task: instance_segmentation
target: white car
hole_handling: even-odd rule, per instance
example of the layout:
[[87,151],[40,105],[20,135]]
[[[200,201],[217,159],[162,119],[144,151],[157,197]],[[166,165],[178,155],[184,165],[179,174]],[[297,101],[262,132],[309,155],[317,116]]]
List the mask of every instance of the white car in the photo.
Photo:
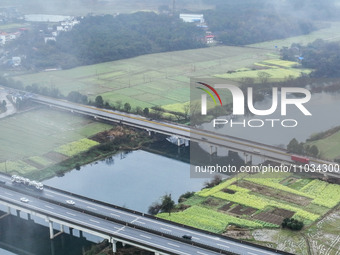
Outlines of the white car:
[[72,200],[66,200],[66,203],[72,205],[74,205],[76,203]]
[[23,197],[19,199],[21,200],[19,201],[26,203],[30,202],[28,201],[30,200],[24,197]]

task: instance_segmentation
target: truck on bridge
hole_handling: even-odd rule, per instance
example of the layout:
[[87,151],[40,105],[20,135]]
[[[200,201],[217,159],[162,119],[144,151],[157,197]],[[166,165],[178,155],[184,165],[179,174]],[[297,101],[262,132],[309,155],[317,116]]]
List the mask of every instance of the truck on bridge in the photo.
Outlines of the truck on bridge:
[[310,160],[309,158],[301,156],[295,155],[291,155],[291,160],[292,160],[299,163],[305,164],[309,164]]
[[12,183],[14,184],[18,184],[25,185],[25,186],[36,190],[41,191],[43,190],[43,184],[39,182],[33,180],[33,181],[27,178],[22,177],[17,175],[12,175],[11,178]]

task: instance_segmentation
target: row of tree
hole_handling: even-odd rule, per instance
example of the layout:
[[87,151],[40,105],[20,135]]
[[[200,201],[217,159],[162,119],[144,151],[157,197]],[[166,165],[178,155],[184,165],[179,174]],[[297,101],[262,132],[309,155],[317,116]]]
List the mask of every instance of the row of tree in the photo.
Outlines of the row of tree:
[[316,78],[340,78],[340,45],[335,42],[327,42],[323,40],[319,39],[305,46],[296,43],[291,45],[291,47],[286,47],[281,50],[281,55],[284,60],[297,61],[301,63],[303,67],[315,70],[311,73],[311,77]]
[[[69,101],[81,104],[93,105],[94,106],[111,110],[115,110],[122,111],[129,113],[135,113],[139,115],[154,119],[166,119],[170,120],[183,121],[185,122],[189,120],[190,108],[190,104],[184,105],[183,108],[184,112],[167,111],[160,106],[147,107],[143,108],[139,106],[132,108],[131,104],[128,102],[123,103],[122,101],[118,100],[114,104],[110,104],[108,101],[104,101],[103,97],[99,95],[92,101],[86,96],[77,91],[72,91],[65,97],[59,90],[59,89],[53,86],[49,87],[42,87],[36,84],[29,85],[25,87],[20,81],[16,81],[2,77],[0,77],[0,84],[9,87],[20,90],[24,90],[28,92],[61,99],[65,99]],[[18,107],[23,107],[26,105],[24,101],[19,100],[17,106]]]
[[287,150],[290,152],[295,153],[301,155],[306,155],[316,157],[319,155],[319,151],[316,145],[313,145],[311,146],[307,144],[301,142],[299,143],[294,137],[289,143],[287,146]]

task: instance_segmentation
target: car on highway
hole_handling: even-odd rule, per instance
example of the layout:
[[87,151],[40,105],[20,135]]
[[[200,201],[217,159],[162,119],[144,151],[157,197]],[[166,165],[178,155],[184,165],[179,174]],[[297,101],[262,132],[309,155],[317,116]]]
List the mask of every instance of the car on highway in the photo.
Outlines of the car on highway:
[[24,197],[21,197],[20,200],[21,202],[28,203],[29,201],[30,200]]
[[74,205],[76,203],[72,200],[66,200],[66,203],[70,205]]
[[192,238],[192,236],[187,234],[185,234],[181,237],[188,240],[191,240]]

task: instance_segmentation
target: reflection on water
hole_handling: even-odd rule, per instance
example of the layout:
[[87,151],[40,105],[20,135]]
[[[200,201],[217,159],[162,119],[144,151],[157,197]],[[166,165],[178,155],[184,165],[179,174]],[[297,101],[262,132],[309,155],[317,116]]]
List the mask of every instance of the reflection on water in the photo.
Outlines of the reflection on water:
[[190,179],[190,164],[141,150],[128,153],[123,152],[116,155],[105,160],[100,161],[81,167],[80,171],[73,170],[62,177],[56,177],[43,182],[44,184],[52,186],[85,196],[92,198],[143,212],[147,212],[149,206],[155,201],[165,194],[171,194],[173,198],[176,202],[180,195],[188,191],[196,191],[200,190],[207,179]]

